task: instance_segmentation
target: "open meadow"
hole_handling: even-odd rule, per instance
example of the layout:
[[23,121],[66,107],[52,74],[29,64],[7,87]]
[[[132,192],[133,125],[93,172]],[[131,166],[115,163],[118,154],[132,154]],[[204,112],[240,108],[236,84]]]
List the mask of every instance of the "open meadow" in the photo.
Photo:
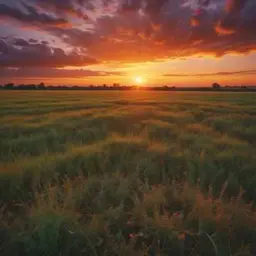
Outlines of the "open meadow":
[[256,94],[250,93],[155,92],[138,90],[105,92],[81,91],[0,91],[0,255],[117,255],[188,255],[192,256],[199,255],[256,255],[256,165]]

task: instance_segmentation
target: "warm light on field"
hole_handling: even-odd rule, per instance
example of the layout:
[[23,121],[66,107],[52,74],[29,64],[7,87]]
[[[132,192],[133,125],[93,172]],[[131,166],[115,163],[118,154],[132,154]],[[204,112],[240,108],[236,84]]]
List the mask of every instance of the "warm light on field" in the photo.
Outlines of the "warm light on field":
[[[125,90],[121,87],[103,91],[75,90],[14,90],[0,89],[0,209],[1,223],[9,224],[0,226],[0,255],[139,255],[149,255],[148,247],[153,255],[158,255],[158,249],[167,253],[161,255],[229,255],[227,251],[231,251],[233,255],[256,255],[256,214],[252,205],[256,205],[256,166],[255,151],[256,145],[255,112],[256,93],[231,93],[220,90],[219,92],[154,91],[147,88],[147,81],[154,84],[154,77],[151,73],[138,71],[126,77],[134,86]],[[19,211],[13,202],[22,202],[23,211]],[[59,241],[53,243],[57,233]],[[130,246],[138,242],[136,249]],[[60,246],[65,242],[71,246]],[[102,239],[100,243],[94,236]]]

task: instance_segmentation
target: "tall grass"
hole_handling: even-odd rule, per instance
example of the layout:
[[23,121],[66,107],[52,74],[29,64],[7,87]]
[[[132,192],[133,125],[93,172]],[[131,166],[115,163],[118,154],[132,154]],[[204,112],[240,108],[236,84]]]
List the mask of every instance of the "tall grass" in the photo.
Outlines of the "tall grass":
[[192,255],[255,255],[256,227],[256,215],[254,210],[256,194],[255,119],[256,110],[254,104],[256,99],[254,94],[183,93],[137,92],[4,92],[0,96],[0,216],[0,255]]

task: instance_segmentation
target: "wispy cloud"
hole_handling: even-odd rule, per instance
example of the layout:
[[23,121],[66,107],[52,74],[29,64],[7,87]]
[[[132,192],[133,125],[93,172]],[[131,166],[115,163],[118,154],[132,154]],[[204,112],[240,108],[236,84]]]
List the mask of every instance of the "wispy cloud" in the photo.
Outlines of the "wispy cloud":
[[225,72],[207,73],[190,73],[192,74],[186,73],[174,73],[164,74],[164,76],[169,77],[205,77],[222,76],[234,76],[251,75],[256,75],[256,69],[254,70],[249,70],[233,71]]
[[19,68],[1,68],[0,66],[0,76],[4,79],[8,78],[12,79],[17,78],[28,78],[26,77],[35,78],[73,78],[94,77],[119,76],[121,76],[125,74],[121,72],[119,72],[94,71],[87,69],[69,69],[47,68],[35,68],[31,67]]

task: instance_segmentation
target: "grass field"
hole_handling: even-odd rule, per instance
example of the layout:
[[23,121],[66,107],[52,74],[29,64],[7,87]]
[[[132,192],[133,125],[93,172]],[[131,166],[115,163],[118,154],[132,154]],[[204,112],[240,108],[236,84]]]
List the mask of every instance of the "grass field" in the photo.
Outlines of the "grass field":
[[1,91],[0,99],[0,255],[7,255],[184,255],[233,255],[256,255],[256,215],[254,208],[256,200],[256,94],[248,93],[192,93],[139,91],[123,92],[105,92],[47,91],[21,92]]

